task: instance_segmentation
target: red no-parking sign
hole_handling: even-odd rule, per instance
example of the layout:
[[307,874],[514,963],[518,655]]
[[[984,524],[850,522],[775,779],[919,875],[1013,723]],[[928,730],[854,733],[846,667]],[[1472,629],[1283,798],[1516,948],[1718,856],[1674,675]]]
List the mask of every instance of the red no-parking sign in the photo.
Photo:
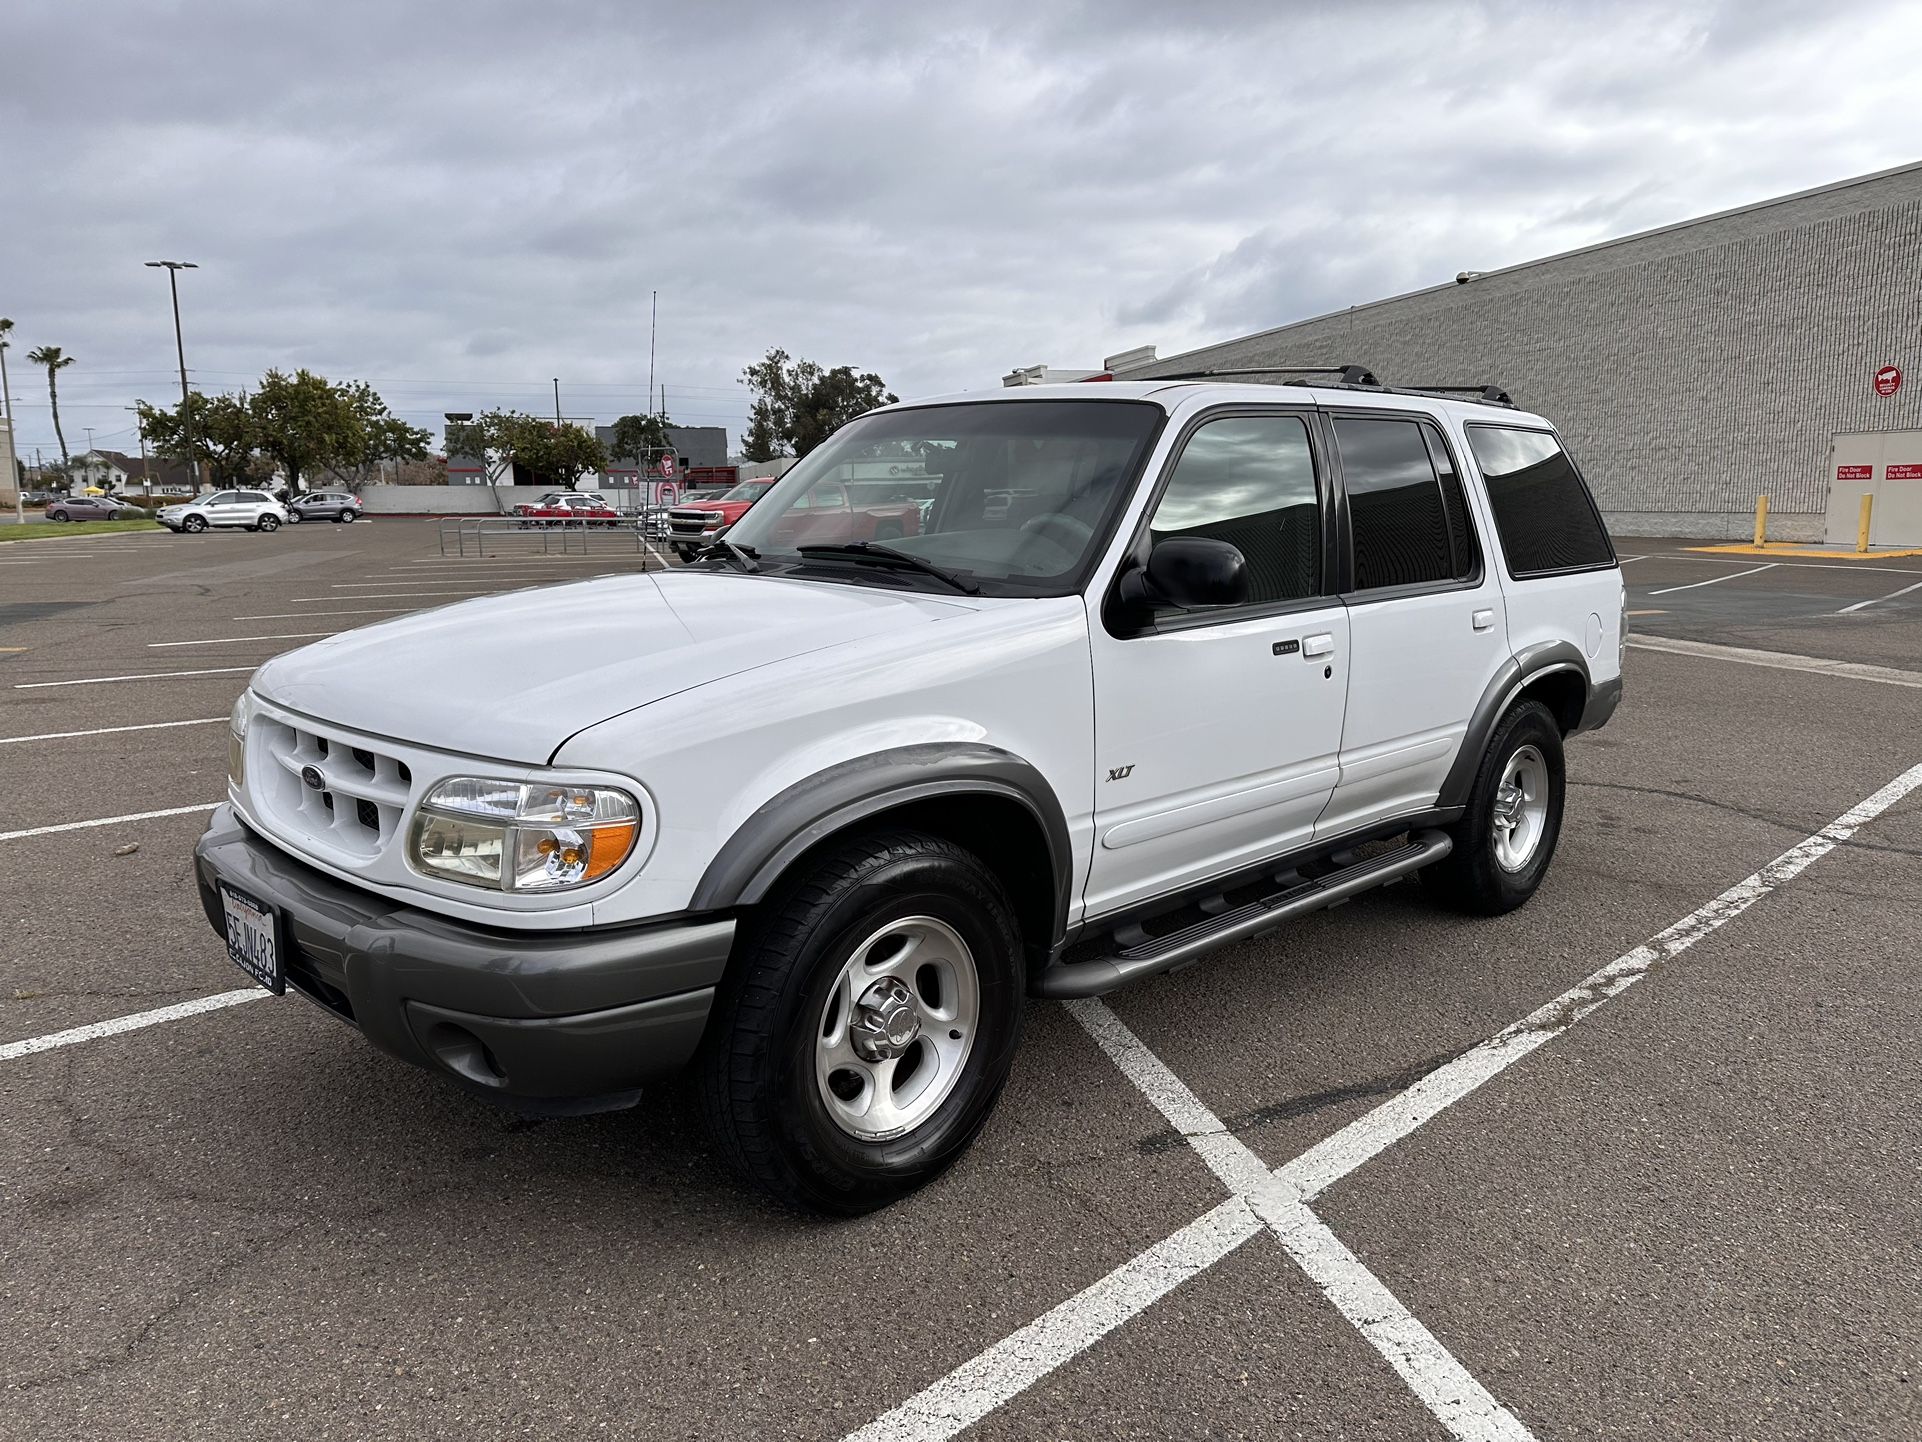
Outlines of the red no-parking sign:
[[1882,396],[1892,396],[1899,390],[1902,383],[1902,373],[1899,367],[1892,365],[1881,367],[1875,374],[1873,382],[1876,393]]

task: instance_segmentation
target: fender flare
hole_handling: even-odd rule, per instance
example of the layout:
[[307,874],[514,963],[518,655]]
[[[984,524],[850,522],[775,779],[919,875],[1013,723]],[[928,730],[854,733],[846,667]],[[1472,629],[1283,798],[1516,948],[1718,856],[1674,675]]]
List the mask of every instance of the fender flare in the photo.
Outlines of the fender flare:
[[900,805],[934,797],[973,794],[999,797],[1019,803],[1035,820],[1046,839],[1051,871],[1056,942],[1064,935],[1073,870],[1072,848],[1064,811],[1047,779],[1029,762],[1005,750],[974,742],[912,744],[845,761],[793,784],[763,803],[725,842],[703,873],[688,907],[695,912],[721,910],[758,903],[787,868],[808,849],[835,832]]
[[1525,687],[1544,676],[1559,672],[1578,673],[1586,690],[1592,697],[1594,689],[1586,659],[1580,649],[1566,640],[1555,640],[1528,645],[1505,662],[1485,689],[1470,718],[1461,746],[1439,793],[1438,806],[1444,808],[1465,806],[1490,737],[1498,721]]

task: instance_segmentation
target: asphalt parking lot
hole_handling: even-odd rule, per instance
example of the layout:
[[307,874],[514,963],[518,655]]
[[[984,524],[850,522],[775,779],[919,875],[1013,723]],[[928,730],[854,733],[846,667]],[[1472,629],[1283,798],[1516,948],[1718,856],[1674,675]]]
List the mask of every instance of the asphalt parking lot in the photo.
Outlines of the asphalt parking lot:
[[[310,637],[448,599],[645,565],[629,537],[595,537],[584,556],[512,537],[488,557],[441,558],[431,523],[397,521],[203,537],[121,536],[0,547],[0,1438],[638,1437],[1912,1438],[1922,1433],[1922,1048],[1922,724],[1922,561],[1776,565],[1625,540],[1633,628],[1625,703],[1610,727],[1571,745],[1568,818],[1554,870],[1530,906],[1491,923],[1438,914],[1404,884],[1088,1006],[1035,1005],[1013,1082],[979,1145],[943,1182],[879,1216],[834,1225],[777,1213],[723,1175],[675,1087],[624,1113],[538,1122],[491,1109],[376,1051],[307,1002],[246,992],[198,909],[189,849],[225,784],[225,716],[253,665]],[[231,1003],[155,1021],[148,1014],[212,997]]]

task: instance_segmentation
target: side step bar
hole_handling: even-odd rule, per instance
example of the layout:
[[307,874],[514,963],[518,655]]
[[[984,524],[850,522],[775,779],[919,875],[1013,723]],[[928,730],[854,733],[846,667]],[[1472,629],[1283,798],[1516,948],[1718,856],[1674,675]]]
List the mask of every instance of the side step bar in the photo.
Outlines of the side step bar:
[[[1163,935],[1125,942],[1107,957],[1069,963],[1055,962],[1036,977],[1030,989],[1033,996],[1061,1000],[1102,995],[1138,978],[1171,970],[1222,946],[1260,934],[1293,917],[1331,906],[1362,892],[1395,881],[1447,856],[1453,848],[1449,836],[1433,829],[1413,836],[1403,845],[1378,856],[1358,861],[1312,880],[1298,880],[1277,893]],[[1125,928],[1116,941],[1131,934]]]

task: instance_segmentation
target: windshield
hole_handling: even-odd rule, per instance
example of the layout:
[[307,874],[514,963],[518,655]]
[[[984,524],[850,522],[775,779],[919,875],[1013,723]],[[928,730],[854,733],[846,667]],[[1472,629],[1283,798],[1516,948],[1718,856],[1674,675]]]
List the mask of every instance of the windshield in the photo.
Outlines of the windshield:
[[[1066,594],[1078,588],[1107,521],[1127,491],[1164,417],[1160,407],[1141,402],[1012,400],[922,407],[871,414],[849,424],[793,467],[726,535],[728,541],[756,552],[764,564],[846,571],[850,561],[825,554],[803,555],[802,548],[866,543],[915,556],[937,567],[967,576],[989,594]],[[899,566],[885,575],[891,585],[930,585]]]
[[755,501],[773,486],[774,481],[770,479],[743,482],[724,492],[709,498],[722,501]]

